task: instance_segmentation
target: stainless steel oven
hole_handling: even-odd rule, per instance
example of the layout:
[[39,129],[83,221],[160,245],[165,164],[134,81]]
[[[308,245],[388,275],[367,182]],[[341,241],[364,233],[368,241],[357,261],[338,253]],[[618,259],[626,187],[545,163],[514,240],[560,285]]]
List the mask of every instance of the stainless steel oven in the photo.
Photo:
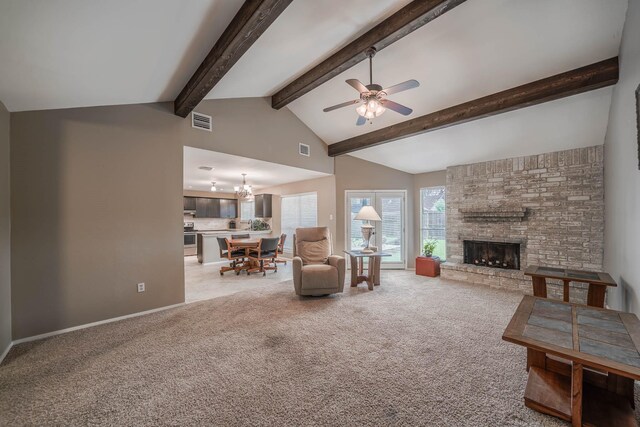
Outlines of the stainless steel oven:
[[184,225],[184,256],[188,256],[197,255],[197,233],[194,229],[194,223],[190,222],[186,222]]

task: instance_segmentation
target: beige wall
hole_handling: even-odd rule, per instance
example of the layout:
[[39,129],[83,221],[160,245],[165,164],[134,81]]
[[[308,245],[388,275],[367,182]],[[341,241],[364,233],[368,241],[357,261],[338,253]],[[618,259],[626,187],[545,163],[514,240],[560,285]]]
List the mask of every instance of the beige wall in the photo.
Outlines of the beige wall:
[[10,115],[2,103],[0,101],[0,358],[12,341],[11,326],[11,274],[10,241],[11,233],[10,208]]
[[440,186],[446,186],[446,170],[413,175],[414,179],[414,186],[413,193],[415,210],[413,214],[414,226],[415,234],[413,252],[414,257],[420,255],[422,252],[422,243],[420,237],[421,230],[420,205],[421,201],[420,196],[420,192],[421,188]]
[[630,0],[623,35],[620,54],[620,78],[614,89],[607,133],[605,141],[605,247],[604,267],[618,283],[618,288],[608,292],[608,304],[614,308],[630,311],[640,314],[640,264],[638,260],[638,249],[640,238],[640,172],[638,168],[638,132],[636,121],[635,91],[640,83],[640,8],[640,0]]
[[[328,157],[326,144],[318,137],[286,107],[280,110],[272,110],[269,98],[243,98],[237,99],[205,100],[197,107],[195,111],[212,116],[213,131],[209,132],[191,129],[190,117],[181,122],[184,145],[204,149],[262,160],[332,174],[334,166],[332,158]],[[298,155],[298,143],[310,145],[310,157]]]
[[[281,234],[281,209],[280,196],[313,192],[317,192],[318,226],[326,226],[330,228],[332,236],[336,236],[336,180],[334,175],[325,177],[302,181],[271,187],[262,189],[256,193],[261,194],[274,194],[273,202],[272,221],[272,228],[274,236]],[[292,236],[287,236],[287,239],[292,239]],[[334,246],[334,252],[338,249]]]
[[[182,228],[182,148],[178,131],[181,119],[172,115],[168,103],[15,113],[11,114],[11,175],[13,228],[12,251],[12,274],[13,332],[16,339],[173,304],[184,302]],[[136,293],[137,282],[146,282],[146,293]]]
[[407,202],[406,207],[407,211],[407,266],[411,268],[415,266],[415,254],[411,252],[414,247],[414,181],[413,175],[377,164],[346,155],[335,158],[336,196],[336,252],[341,253],[345,247],[345,191],[350,190],[405,190],[407,194]]
[[[192,129],[190,121],[173,115],[171,103],[148,104],[11,113],[11,211],[13,219],[12,270],[13,338],[17,339],[177,303],[184,302],[184,275],[182,237],[183,146],[187,145],[325,172],[333,173],[333,160],[326,155],[326,146],[287,109],[273,110],[264,98],[204,101],[196,110],[213,116],[213,132]],[[298,141],[311,145],[311,158],[297,155]],[[146,282],[146,293],[136,293],[137,282]]]

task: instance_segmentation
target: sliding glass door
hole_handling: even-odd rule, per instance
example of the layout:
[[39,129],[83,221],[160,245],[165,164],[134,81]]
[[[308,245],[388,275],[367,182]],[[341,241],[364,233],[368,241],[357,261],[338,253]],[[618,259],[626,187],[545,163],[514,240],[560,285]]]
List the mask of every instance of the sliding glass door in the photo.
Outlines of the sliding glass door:
[[372,223],[375,227],[373,236],[369,245],[376,246],[392,256],[382,258],[382,268],[406,268],[406,238],[405,234],[406,208],[406,193],[402,191],[372,191],[368,192],[346,191],[347,216],[347,248],[351,250],[362,249],[365,245],[361,231],[362,221],[353,219],[364,205],[373,206],[382,220]]

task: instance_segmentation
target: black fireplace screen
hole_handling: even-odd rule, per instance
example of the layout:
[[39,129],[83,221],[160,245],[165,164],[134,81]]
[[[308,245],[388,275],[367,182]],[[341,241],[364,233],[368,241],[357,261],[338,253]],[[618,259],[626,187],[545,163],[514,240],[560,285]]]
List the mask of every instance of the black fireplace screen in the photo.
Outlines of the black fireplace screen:
[[512,269],[520,269],[520,244],[516,243],[505,243],[481,241],[464,240],[464,263],[495,268]]

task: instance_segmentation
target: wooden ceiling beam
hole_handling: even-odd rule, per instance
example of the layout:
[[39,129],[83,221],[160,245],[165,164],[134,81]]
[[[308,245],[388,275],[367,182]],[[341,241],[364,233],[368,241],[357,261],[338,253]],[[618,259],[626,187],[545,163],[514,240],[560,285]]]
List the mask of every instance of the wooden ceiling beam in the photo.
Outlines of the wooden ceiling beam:
[[287,7],[293,0],[246,0],[218,40],[174,102],[174,113],[181,117],[185,117],[196,107],[231,68]]
[[329,145],[328,155],[334,157],[408,137],[440,129],[554,100],[612,85],[618,81],[619,73],[618,58],[614,57],[606,60],[539,80],[425,115]]
[[343,48],[333,55],[292,82],[272,96],[272,107],[278,110],[341,73],[367,58],[366,50],[371,47],[379,51],[447,12],[467,0],[415,0],[410,3]]

